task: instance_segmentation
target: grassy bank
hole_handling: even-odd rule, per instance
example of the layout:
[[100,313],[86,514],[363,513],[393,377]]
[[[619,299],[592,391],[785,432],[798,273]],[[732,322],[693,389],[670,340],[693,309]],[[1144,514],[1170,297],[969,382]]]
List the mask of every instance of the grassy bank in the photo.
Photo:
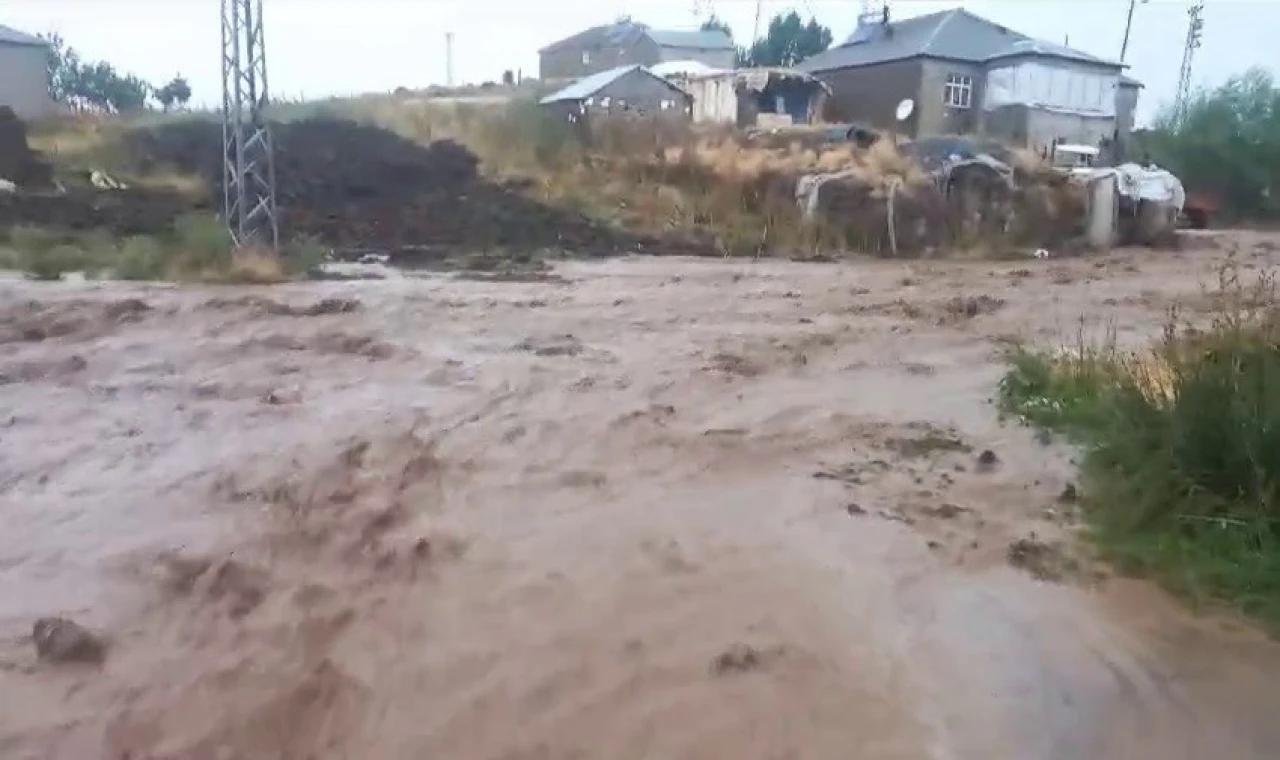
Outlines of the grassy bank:
[[0,236],[0,269],[19,270],[36,280],[59,280],[67,273],[80,272],[91,278],[149,281],[167,280],[192,282],[269,284],[305,276],[317,270],[324,258],[324,247],[305,241],[283,245],[280,256],[250,248],[236,249],[227,230],[213,215],[193,213],[177,219],[170,234],[135,236],[118,239],[105,232],[76,233],[54,231],[36,227],[15,227]]
[[1280,320],[1273,277],[1265,276],[1246,287],[1228,269],[1217,297],[1218,310],[1208,326],[1194,327],[1171,320],[1161,341],[1148,350],[1123,351],[1111,340],[1100,346],[1079,345],[1057,352],[1017,350],[999,389],[1003,408],[1028,423],[1064,433],[1083,446],[1087,522],[1100,547],[1121,571],[1148,575],[1196,601],[1223,601],[1280,631]]

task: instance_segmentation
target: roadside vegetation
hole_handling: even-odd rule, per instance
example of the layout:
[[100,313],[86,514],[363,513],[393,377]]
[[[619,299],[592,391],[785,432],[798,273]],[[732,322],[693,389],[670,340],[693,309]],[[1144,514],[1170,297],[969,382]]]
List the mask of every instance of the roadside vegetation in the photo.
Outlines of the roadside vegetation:
[[315,274],[324,259],[325,249],[313,241],[298,241],[284,245],[279,256],[269,251],[234,247],[226,227],[213,215],[192,213],[177,219],[171,234],[117,238],[105,232],[61,233],[38,227],[13,227],[0,240],[0,268],[23,271],[33,279],[55,281],[70,273],[78,272],[89,278],[146,281],[170,280],[190,282],[270,284]]
[[1123,350],[1113,338],[1098,345],[1077,344],[1061,351],[1015,350],[999,391],[1003,409],[1030,424],[1065,434],[1082,446],[1086,521],[1104,555],[1123,572],[1148,575],[1196,601],[1222,601],[1280,631],[1280,313],[1277,309],[1275,278],[1268,273],[1251,283],[1240,282],[1238,269],[1230,265],[1223,269],[1210,324],[1195,326],[1171,317],[1162,339],[1150,349]]

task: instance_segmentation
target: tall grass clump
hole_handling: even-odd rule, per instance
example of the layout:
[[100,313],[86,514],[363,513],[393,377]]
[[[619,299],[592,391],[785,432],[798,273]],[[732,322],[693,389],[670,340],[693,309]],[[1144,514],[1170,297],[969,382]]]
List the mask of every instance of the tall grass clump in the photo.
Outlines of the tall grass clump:
[[1280,630],[1280,319],[1273,276],[1265,275],[1249,286],[1241,283],[1233,267],[1225,267],[1213,316],[1208,325],[1197,327],[1171,319],[1162,339],[1148,351],[1121,351],[1113,343],[1100,349],[1016,353],[999,389],[1003,408],[1031,423],[1068,433],[1085,446],[1084,473],[1088,489],[1086,518],[1101,548],[1122,570],[1150,575],[1195,600],[1222,600]]

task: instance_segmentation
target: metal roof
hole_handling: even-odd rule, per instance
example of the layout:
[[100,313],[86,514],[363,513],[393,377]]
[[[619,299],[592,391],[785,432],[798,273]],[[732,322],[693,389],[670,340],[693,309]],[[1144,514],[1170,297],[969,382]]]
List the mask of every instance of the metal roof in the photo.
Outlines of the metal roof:
[[20,45],[47,46],[47,42],[40,38],[20,31],[4,25],[0,25],[0,43]]
[[620,78],[634,71],[643,70],[642,66],[633,64],[612,69],[589,76],[579,80],[559,91],[545,97],[541,100],[539,104],[548,104],[558,102],[584,100]]
[[650,38],[661,47],[691,48],[721,50],[734,50],[734,45],[731,37],[722,30],[680,31],[648,29],[647,33]]
[[1121,64],[1058,44],[1032,38],[964,10],[959,8],[901,20],[885,25],[875,23],[856,31],[845,43],[813,56],[798,66],[805,71],[818,72],[883,63],[918,57],[932,57],[976,63],[983,63],[996,59],[1021,55],[1049,56],[1119,68]]
[[590,28],[542,48],[541,53],[576,47],[621,46],[629,45],[646,36],[661,47],[692,48],[727,50],[735,49],[731,37],[721,30],[695,31],[656,30],[639,23],[625,20],[614,23]]

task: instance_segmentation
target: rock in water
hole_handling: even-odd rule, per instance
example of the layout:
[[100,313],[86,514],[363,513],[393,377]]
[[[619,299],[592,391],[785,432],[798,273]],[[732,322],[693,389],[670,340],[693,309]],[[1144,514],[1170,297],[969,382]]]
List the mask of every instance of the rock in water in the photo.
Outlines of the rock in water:
[[45,617],[36,621],[33,627],[33,639],[39,659],[46,662],[63,663],[101,663],[105,658],[106,647],[101,639],[80,625],[68,619],[52,617]]

